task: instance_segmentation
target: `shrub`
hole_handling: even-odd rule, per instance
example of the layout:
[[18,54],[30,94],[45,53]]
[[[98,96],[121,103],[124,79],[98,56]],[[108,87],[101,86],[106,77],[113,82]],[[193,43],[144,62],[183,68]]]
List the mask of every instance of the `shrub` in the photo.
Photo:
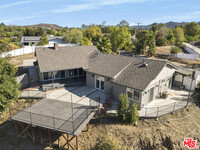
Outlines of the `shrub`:
[[166,42],[167,42],[165,37],[159,37],[161,38],[157,38],[156,41],[156,46],[166,46],[167,45]]
[[125,94],[120,94],[119,99],[119,103],[117,107],[117,113],[116,117],[120,120],[118,121],[129,124],[134,124],[138,121],[139,117],[138,113],[137,106],[138,105],[134,104],[130,107],[130,102],[127,95]]
[[120,122],[122,122],[126,123],[127,121],[127,116],[128,118],[127,114],[128,116],[130,101],[128,100],[128,96],[125,94],[120,94],[119,97],[119,103],[117,107],[117,111],[118,109],[117,114],[117,118],[118,118]]
[[139,116],[137,106],[138,105],[134,104],[130,107],[130,111],[128,117],[128,121],[129,123],[134,125],[135,123],[136,125],[137,120],[138,122]]
[[99,146],[96,146],[96,149],[99,150],[122,150],[122,148],[119,144],[117,140],[111,137],[107,138],[109,137],[105,138],[97,145]]
[[171,54],[176,54],[182,50],[179,48],[180,47],[175,46],[174,45],[171,49]]

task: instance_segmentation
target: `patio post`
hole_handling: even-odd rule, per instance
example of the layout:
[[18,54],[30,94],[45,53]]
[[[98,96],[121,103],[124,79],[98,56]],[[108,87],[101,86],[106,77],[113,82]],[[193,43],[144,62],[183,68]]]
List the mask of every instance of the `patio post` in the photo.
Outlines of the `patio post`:
[[159,105],[157,108],[157,116],[158,118],[159,110]]
[[145,112],[145,116],[146,118],[147,110],[147,106]]
[[175,112],[175,108],[176,102],[174,102],[173,112]]

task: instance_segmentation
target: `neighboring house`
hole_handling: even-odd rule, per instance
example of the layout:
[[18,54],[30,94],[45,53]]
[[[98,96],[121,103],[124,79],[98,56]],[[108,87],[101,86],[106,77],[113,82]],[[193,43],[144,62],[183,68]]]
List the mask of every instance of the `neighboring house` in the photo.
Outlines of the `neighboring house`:
[[167,61],[139,58],[122,56],[118,55],[106,54],[99,52],[95,46],[87,46],[65,47],[58,47],[56,43],[54,48],[36,48],[36,54],[38,62],[40,78],[41,82],[54,80],[54,82],[60,79],[80,77],[84,76],[86,80],[86,85],[97,89],[113,95],[114,100],[118,100],[119,95],[123,93],[127,94],[132,104],[133,103],[137,103],[140,108],[144,106],[153,100],[159,98],[162,94],[164,92],[171,88],[176,74],[178,74],[178,70],[177,67]]
[[185,50],[190,54],[195,54],[199,56],[200,54],[200,49],[188,43],[182,42]]
[[[26,46],[35,45],[40,42],[40,38],[42,37],[38,36],[24,36],[20,38],[22,39],[21,40],[20,45],[22,46]],[[55,44],[53,43],[64,44],[66,43],[62,40],[64,38],[61,36],[49,36],[48,37],[47,36],[49,43],[48,45],[52,46]]]

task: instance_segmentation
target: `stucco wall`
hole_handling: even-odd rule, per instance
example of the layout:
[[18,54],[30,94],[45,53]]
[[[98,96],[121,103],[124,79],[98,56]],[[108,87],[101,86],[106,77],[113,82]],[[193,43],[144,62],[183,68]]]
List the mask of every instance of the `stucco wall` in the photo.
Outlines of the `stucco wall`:
[[[147,91],[154,87],[154,90],[153,99],[157,99],[159,97],[159,93],[163,93],[161,92],[166,91],[168,90],[169,83],[169,80],[168,79],[173,76],[173,75],[175,71],[175,69],[169,66],[164,67],[163,69],[153,81],[152,79],[152,81],[149,85],[145,90],[142,95],[141,102],[141,107],[142,107],[147,104],[147,97],[148,95],[146,91]],[[163,83],[160,82],[164,79],[165,79],[165,82]]]
[[120,94],[126,94],[126,87],[113,83],[112,82],[113,88],[113,94],[114,100],[118,100]]
[[[122,86],[119,85],[112,82],[110,81],[112,80],[105,77],[105,82],[104,86],[105,84],[105,90],[103,91],[107,92],[110,88],[112,88],[112,92],[114,99],[114,100],[118,100],[118,98],[121,93],[126,93],[126,87]],[[94,74],[86,72],[86,85],[91,87],[95,88],[95,78]]]
[[86,85],[90,87],[95,88],[95,76],[94,78],[92,73],[90,73],[86,72]]

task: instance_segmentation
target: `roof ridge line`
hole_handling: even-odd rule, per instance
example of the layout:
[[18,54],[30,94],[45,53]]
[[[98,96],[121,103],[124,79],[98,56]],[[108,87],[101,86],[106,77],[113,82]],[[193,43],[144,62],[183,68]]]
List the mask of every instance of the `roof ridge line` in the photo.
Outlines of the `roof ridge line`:
[[112,78],[115,79],[127,68],[136,60],[134,58],[130,63],[119,72]]

